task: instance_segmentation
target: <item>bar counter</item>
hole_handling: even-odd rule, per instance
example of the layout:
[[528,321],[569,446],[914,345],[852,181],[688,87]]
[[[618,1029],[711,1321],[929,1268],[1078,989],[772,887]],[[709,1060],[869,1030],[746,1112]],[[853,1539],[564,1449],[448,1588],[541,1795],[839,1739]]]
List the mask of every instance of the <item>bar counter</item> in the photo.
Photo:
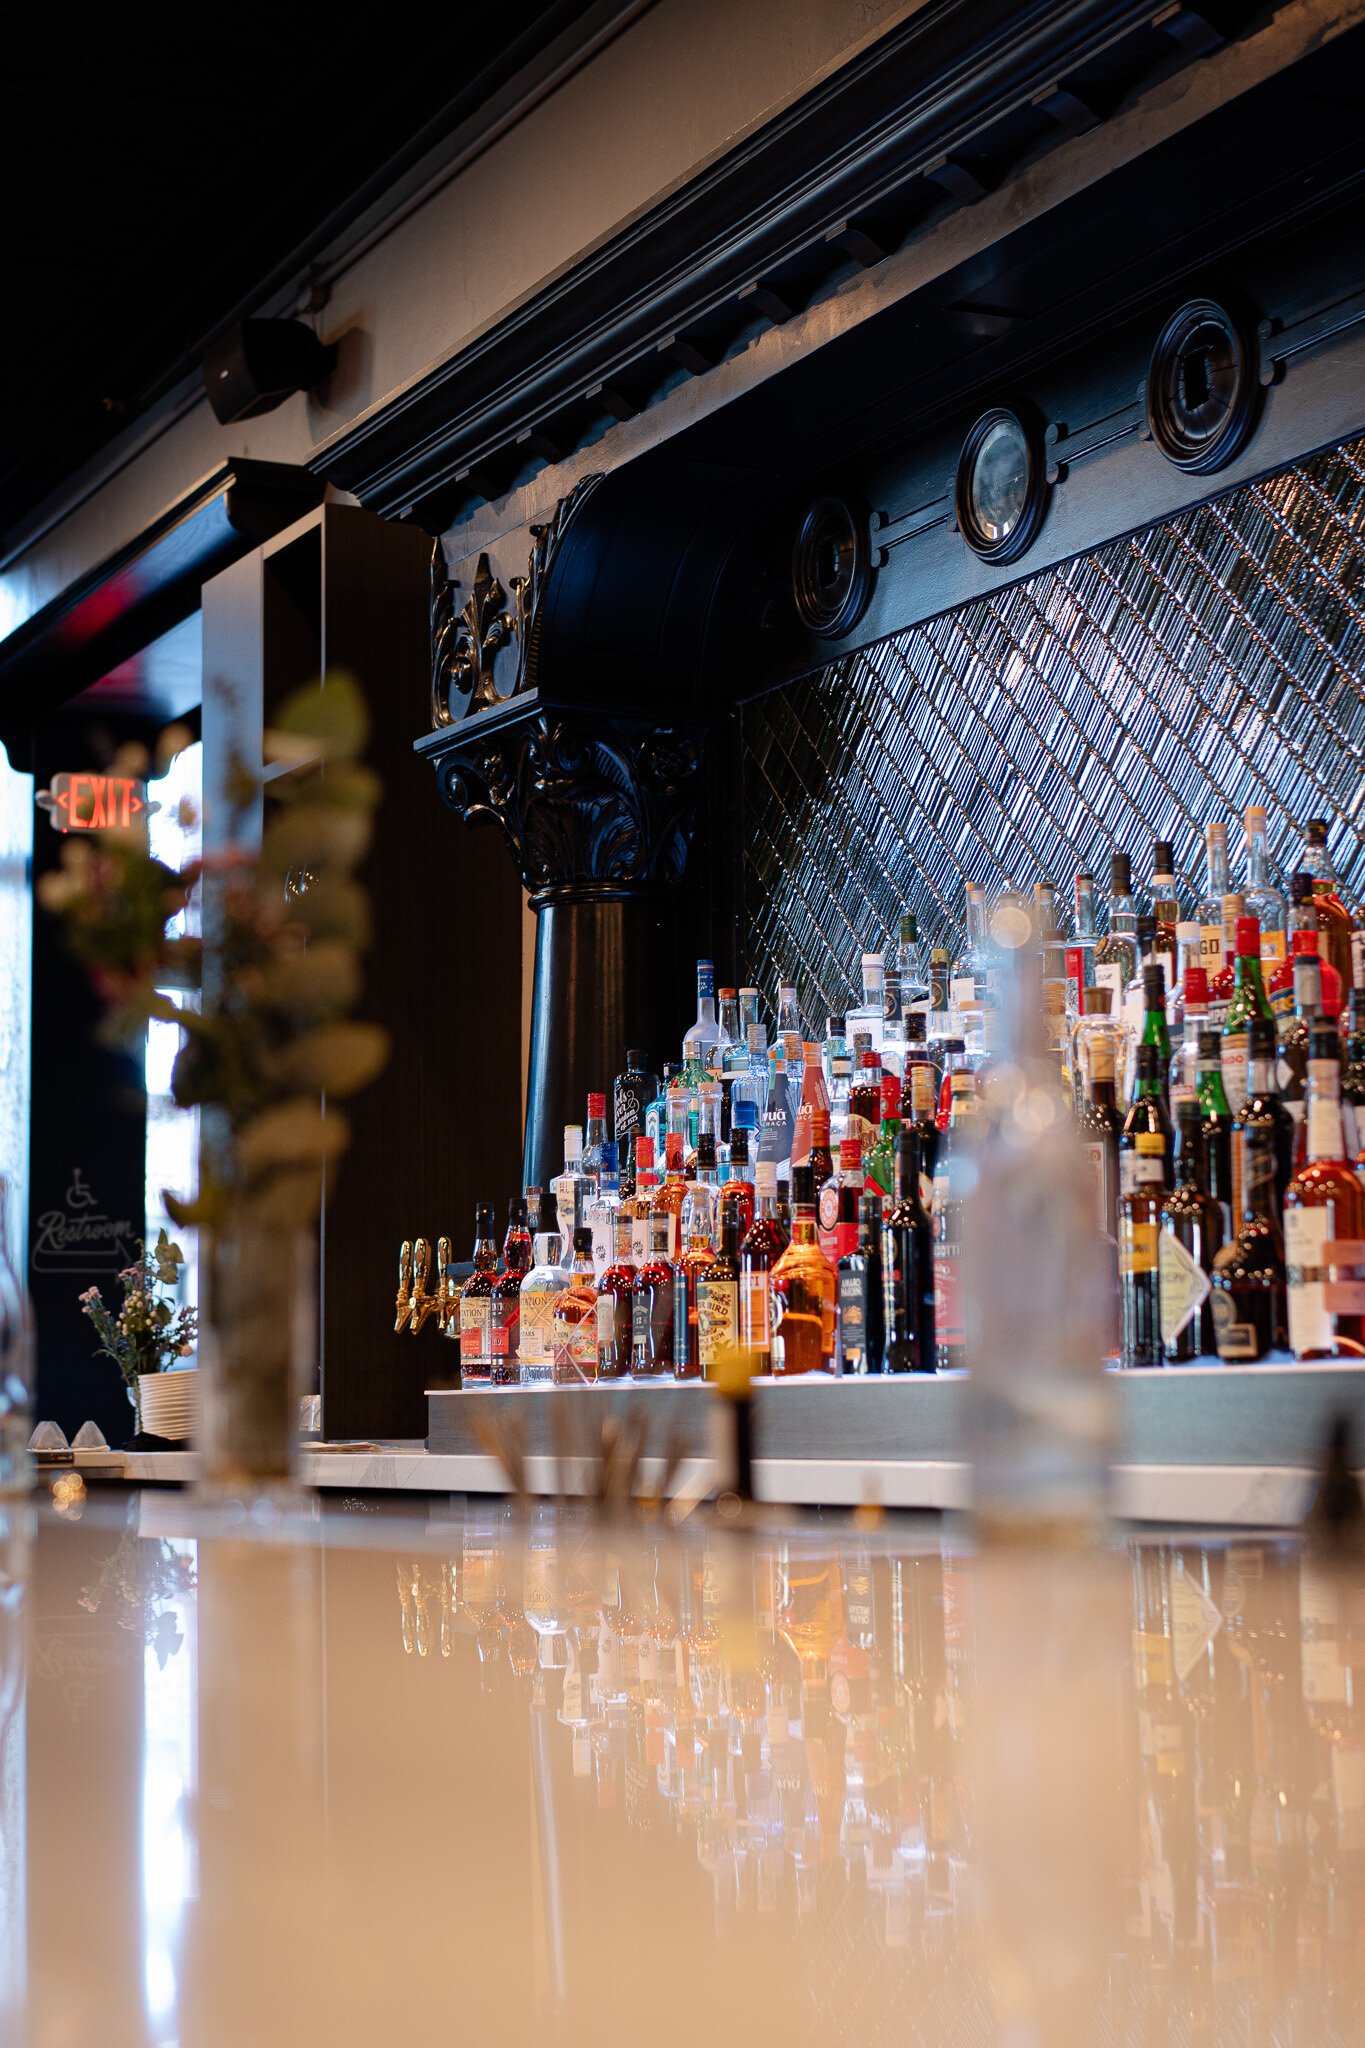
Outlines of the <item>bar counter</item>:
[[1094,1549],[972,1551],[924,1525],[759,1513],[749,1524],[508,1504],[409,1504],[407,1518],[331,1513],[316,1499],[262,1534],[163,1490],[95,1500],[68,1475],[57,1501],[7,1514],[0,1561],[0,2038],[32,2048],[364,2044],[403,2039],[695,2043],[710,2040],[1085,2044],[1292,2039],[1301,2048],[1356,2042],[1365,1993],[1365,1722],[1352,1690],[1365,1623],[1365,1577],[1288,1541],[1125,1541]]

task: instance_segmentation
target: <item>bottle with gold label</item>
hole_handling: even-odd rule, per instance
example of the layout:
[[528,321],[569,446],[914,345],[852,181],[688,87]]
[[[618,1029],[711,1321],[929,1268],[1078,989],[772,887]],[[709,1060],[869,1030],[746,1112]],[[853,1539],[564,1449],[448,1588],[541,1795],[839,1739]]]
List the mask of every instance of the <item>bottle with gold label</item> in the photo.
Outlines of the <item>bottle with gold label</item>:
[[739,1342],[739,1217],[732,1209],[722,1217],[720,1251],[699,1275],[696,1286],[698,1355],[702,1377],[714,1379],[721,1354]]
[[784,1375],[832,1369],[834,1354],[836,1279],[834,1270],[819,1248],[817,1236],[815,1192],[809,1167],[793,1169],[792,1182],[794,1219],[792,1239],[771,1271],[773,1372]]
[[1136,1134],[1134,1179],[1119,1201],[1119,1258],[1121,1313],[1121,1364],[1126,1368],[1159,1367],[1163,1362],[1160,1314],[1159,1245],[1161,1207],[1165,1191],[1165,1136],[1159,1131],[1143,1131]]
[[1334,1025],[1321,1023],[1310,1030],[1307,1087],[1307,1163],[1291,1180],[1283,1205],[1290,1347],[1298,1359],[1365,1355],[1365,1188],[1345,1158],[1340,1100],[1339,1036]]

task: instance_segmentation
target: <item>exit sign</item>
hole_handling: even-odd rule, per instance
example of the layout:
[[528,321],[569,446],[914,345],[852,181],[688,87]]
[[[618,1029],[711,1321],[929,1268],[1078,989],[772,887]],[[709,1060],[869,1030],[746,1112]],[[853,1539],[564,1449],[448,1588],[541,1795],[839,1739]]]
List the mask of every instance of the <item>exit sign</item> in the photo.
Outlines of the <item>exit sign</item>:
[[54,773],[48,790],[37,799],[48,812],[55,829],[62,833],[130,826],[136,818],[148,811],[145,781],[137,778],[107,775],[89,771]]

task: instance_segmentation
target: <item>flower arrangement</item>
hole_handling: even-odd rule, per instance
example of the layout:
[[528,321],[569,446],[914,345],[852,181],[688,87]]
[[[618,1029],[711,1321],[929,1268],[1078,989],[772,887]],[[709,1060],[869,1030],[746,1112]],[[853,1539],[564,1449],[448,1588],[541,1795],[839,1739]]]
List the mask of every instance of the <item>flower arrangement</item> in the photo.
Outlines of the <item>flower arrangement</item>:
[[140,1243],[141,1258],[118,1275],[124,1298],[116,1312],[105,1302],[98,1287],[90,1286],[79,1297],[84,1314],[89,1317],[100,1340],[98,1352],[113,1359],[136,1402],[138,1377],[165,1370],[173,1360],[191,1356],[198,1338],[198,1312],[193,1306],[177,1306],[174,1297],[185,1258],[179,1246],[169,1240],[163,1228],[150,1252]]

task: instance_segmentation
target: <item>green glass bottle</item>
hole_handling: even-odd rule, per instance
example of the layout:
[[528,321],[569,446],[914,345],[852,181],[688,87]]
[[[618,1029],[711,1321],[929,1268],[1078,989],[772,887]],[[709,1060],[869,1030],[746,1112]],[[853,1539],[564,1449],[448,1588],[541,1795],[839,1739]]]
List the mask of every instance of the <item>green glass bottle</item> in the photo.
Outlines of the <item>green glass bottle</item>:
[[1148,963],[1143,969],[1144,1013],[1141,1044],[1155,1046],[1158,1054],[1163,1098],[1169,1111],[1169,1079],[1171,1064],[1171,1048],[1166,1012],[1165,970],[1161,961]]
[[1232,1196],[1232,1135],[1233,1118],[1222,1079],[1222,1039],[1217,1030],[1206,1030],[1199,1033],[1197,1096],[1203,1118],[1208,1192],[1218,1201],[1223,1212],[1223,1232],[1225,1243],[1236,1234]]
[[1248,1033],[1252,1017],[1260,1017],[1274,1025],[1274,1016],[1262,979],[1259,918],[1243,915],[1236,922],[1235,982],[1223,1028],[1222,1064],[1224,1089],[1233,1115],[1240,1113],[1247,1096],[1250,1052]]
[[878,1137],[864,1163],[869,1193],[873,1184],[885,1200],[894,1196],[895,1176],[895,1165],[901,1122],[899,1114],[886,1114],[885,1101]]

